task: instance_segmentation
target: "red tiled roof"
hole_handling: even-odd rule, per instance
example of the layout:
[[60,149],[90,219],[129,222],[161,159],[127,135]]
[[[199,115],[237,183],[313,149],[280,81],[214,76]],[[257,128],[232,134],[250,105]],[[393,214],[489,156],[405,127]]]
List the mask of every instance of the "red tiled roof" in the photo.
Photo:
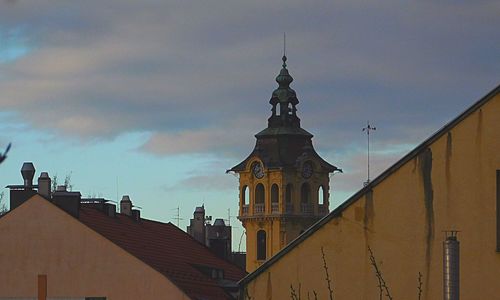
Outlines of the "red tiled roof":
[[126,215],[118,214],[114,217],[110,217],[98,209],[87,207],[80,207],[79,220],[86,225],[164,275],[189,296],[194,299],[231,299],[221,287],[217,285],[217,282],[201,272],[196,266],[219,269],[224,271],[224,279],[237,282],[247,274],[235,265],[216,256],[206,247],[199,243],[186,233],[170,223],[165,223],[144,219],[138,222]]

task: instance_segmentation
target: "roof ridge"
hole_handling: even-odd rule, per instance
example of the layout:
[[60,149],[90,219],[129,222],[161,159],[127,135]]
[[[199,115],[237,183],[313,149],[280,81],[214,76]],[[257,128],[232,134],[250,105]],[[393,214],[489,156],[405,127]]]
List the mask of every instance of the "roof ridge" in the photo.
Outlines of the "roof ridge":
[[500,93],[500,84],[493,89],[470,106],[457,116],[447,123],[418,145],[374,179],[367,185],[356,192],[328,214],[319,220],[293,240],[280,251],[266,261],[255,270],[240,280],[238,284],[241,285],[251,280],[268,268],[272,264],[294,248],[294,246],[300,243],[332,219],[341,215],[344,210],[359,199],[360,197],[412,159],[424,149],[434,142],[446,132],[481,107],[495,96]]

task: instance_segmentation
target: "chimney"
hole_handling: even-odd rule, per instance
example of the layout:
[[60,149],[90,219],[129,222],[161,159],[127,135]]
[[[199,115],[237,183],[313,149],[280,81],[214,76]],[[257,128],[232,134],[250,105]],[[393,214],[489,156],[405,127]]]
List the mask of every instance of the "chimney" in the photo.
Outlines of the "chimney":
[[130,216],[132,215],[132,203],[130,199],[129,195],[123,195],[123,196],[120,202],[120,213]]
[[24,180],[25,191],[26,190],[32,190],[33,186],[32,182],[34,177],[35,171],[35,170],[34,166],[32,162],[25,162],[22,167],[21,169],[21,173]]
[[446,238],[443,244],[443,300],[459,300],[459,242],[457,239],[457,235],[458,231],[445,231]]
[[51,179],[48,174],[47,172],[42,172],[39,178],[38,179],[38,193],[48,199],[52,198],[51,197]]
[[6,187],[10,189],[10,210],[12,210],[19,206],[34,195],[37,193],[33,188],[32,180],[35,173],[35,169],[32,162],[25,162],[21,169],[21,173],[23,177],[24,181],[24,185],[9,185]]
[[226,225],[223,219],[216,219],[213,225],[207,224],[206,229],[207,243],[206,245],[218,256],[225,259],[231,259],[231,226]]
[[104,206],[104,212],[110,217],[115,217],[116,211],[116,205],[108,203],[105,203]]
[[52,195],[52,202],[68,213],[78,218],[79,216],[79,210],[80,206],[81,196],[80,192],[71,192],[67,190],[65,185],[57,186],[56,191]]
[[140,221],[140,210],[134,209],[131,212],[131,214],[134,220],[136,221]]
[[205,210],[203,205],[200,207],[196,207],[194,212],[193,215],[193,219],[190,219],[190,224],[187,228],[187,231],[194,239],[203,244],[206,245],[206,235],[205,220],[206,222],[205,214]]

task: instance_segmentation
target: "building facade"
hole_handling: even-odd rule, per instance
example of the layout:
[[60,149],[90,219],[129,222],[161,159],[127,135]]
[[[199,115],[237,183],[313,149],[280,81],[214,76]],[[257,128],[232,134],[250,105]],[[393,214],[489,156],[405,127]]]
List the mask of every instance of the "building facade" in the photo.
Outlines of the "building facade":
[[[291,293],[293,287],[298,294],[299,288],[304,298],[316,291],[319,299],[327,299],[331,289],[335,299],[371,299],[385,297],[386,291],[378,288],[380,282],[374,270],[374,262],[380,271],[392,297],[396,299],[443,299],[443,294],[449,284],[444,276],[446,263],[444,252],[445,231],[458,231],[458,238],[460,242],[458,283],[460,299],[466,300],[483,299],[499,299],[500,287],[497,283],[500,276],[500,85],[433,135],[317,223],[277,254],[240,282],[244,294],[252,299],[282,299]],[[329,290],[325,272],[328,272],[331,283]]]
[[116,212],[116,206],[105,199],[82,198],[79,192],[67,191],[63,186],[51,192],[48,174],[42,173],[36,186],[31,183],[36,170],[31,163],[25,163],[22,172],[25,184],[11,186],[11,210],[0,217],[0,264],[2,268],[0,275],[0,299],[57,299],[94,300],[179,299],[203,300],[236,299],[238,295],[237,281],[247,273],[228,261],[217,256],[212,251],[172,224],[142,218],[129,197],[125,195],[120,202],[120,212]]
[[329,212],[329,175],[339,169],[322,159],[313,148],[312,141],[313,135],[301,128],[300,120],[297,114],[298,99],[290,84],[293,80],[287,69],[286,56],[283,56],[283,66],[276,80],[278,87],[272,94],[270,101],[272,113],[269,119],[267,128],[256,134],[256,144],[250,155],[243,161],[229,170],[239,175],[239,219],[246,231],[246,246],[247,252],[246,261],[247,271],[251,272],[284,247],[310,226]]

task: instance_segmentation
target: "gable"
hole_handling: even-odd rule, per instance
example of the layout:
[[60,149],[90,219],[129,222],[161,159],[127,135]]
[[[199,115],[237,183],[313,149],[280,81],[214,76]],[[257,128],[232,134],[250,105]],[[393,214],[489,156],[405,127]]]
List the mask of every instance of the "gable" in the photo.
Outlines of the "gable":
[[109,299],[159,299],[163,298],[176,299],[190,299],[186,294],[164,276],[149,266],[100,235],[40,196],[36,195],[0,219],[0,263],[6,272],[0,272],[0,297],[33,297],[37,293],[36,280],[38,274],[48,275],[48,297],[74,297],[103,296]]

